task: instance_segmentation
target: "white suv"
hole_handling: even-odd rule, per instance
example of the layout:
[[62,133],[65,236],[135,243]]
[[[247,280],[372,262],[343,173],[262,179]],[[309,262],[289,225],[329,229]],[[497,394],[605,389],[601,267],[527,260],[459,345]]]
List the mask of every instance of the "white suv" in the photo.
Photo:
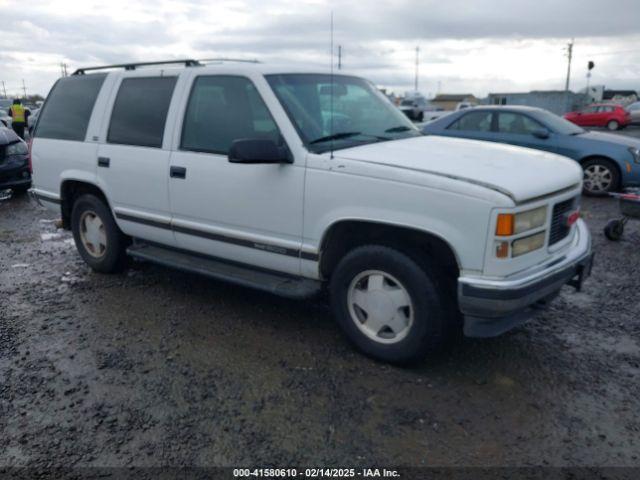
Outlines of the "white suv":
[[32,150],[35,198],[61,213],[64,226],[72,230],[80,255],[97,272],[114,272],[124,267],[129,256],[292,297],[306,298],[328,286],[334,315],[350,339],[367,354],[393,363],[417,360],[461,331],[470,336],[496,336],[522,322],[534,309],[554,297],[566,282],[579,288],[592,262],[590,234],[578,214],[582,172],[574,161],[539,151],[476,141],[424,136],[369,82],[355,76],[312,73],[244,64],[201,65],[198,61],[185,61],[182,68],[145,64],[112,66],[108,72],[86,68],[55,83],[37,123]]

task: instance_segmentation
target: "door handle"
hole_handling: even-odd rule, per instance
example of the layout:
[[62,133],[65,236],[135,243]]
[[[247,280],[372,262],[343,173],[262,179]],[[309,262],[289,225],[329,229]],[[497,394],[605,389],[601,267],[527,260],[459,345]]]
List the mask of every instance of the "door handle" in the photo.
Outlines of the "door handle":
[[110,164],[110,158],[106,157],[98,157],[98,166],[100,167],[109,168]]
[[176,178],[185,179],[186,177],[186,167],[172,166],[170,168],[170,177],[172,178]]

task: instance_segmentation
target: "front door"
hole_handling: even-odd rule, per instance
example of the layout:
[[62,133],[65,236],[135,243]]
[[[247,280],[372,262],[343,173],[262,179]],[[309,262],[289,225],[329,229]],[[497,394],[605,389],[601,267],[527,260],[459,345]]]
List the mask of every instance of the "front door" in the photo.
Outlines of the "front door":
[[[553,139],[554,133],[549,131],[544,126],[528,116],[515,112],[498,112],[497,129],[499,141],[515,145],[541,150],[558,153],[557,148]],[[540,130],[545,130],[550,133],[548,138],[540,138],[533,134]]]
[[252,80],[243,76],[223,75],[200,75],[195,77],[184,110],[181,133],[176,150],[171,154],[170,163],[169,194],[173,218],[172,225],[179,247],[228,260],[295,274],[300,273],[300,254],[303,212],[304,158],[296,158],[292,164],[238,164],[228,162],[227,154],[233,140],[253,138],[268,139],[280,144],[284,141],[279,129]]

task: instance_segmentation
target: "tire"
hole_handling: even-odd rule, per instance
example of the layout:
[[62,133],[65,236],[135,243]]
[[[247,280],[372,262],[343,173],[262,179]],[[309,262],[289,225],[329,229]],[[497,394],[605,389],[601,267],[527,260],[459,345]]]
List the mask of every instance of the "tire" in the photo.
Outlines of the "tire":
[[620,220],[612,220],[607,223],[604,229],[604,233],[607,238],[612,241],[619,241],[624,233],[624,223]]
[[582,163],[583,173],[583,194],[591,196],[604,196],[611,192],[618,191],[620,184],[620,174],[616,165],[608,159],[602,158],[592,158]]
[[[454,326],[461,327],[454,317],[460,315],[447,307],[452,305],[447,298],[448,291],[429,267],[420,265],[410,257],[392,248],[376,245],[369,245],[355,248],[341,260],[332,274],[329,287],[333,314],[348,338],[364,353],[376,359],[397,364],[412,363],[422,359],[430,353],[441,349],[447,344]],[[399,324],[392,329],[383,322],[388,319],[392,316]],[[375,280],[379,274],[383,277],[382,282]],[[397,308],[407,301],[409,306]],[[403,298],[398,302],[394,300],[399,297]],[[367,306],[362,299],[368,299]],[[364,305],[368,312],[358,305]]]
[[612,131],[616,131],[617,130],[620,128],[620,125],[618,121],[614,120],[610,120],[607,124],[606,126],[608,130]]
[[[99,198],[91,194],[83,194],[74,203],[71,218],[71,226],[76,247],[84,261],[95,271],[103,273],[113,273],[121,271],[126,265],[127,261],[126,250],[129,240],[120,230],[116,224],[109,207]],[[101,245],[104,240],[104,249]],[[91,226],[91,230],[87,227]]]

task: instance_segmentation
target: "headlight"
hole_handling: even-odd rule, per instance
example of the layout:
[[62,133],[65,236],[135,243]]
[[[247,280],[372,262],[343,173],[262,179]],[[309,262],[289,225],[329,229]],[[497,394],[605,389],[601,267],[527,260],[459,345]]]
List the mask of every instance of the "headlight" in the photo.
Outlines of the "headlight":
[[546,232],[545,231],[526,237],[515,240],[512,243],[512,257],[516,257],[524,254],[538,249],[544,246]]
[[496,229],[496,236],[509,236],[525,232],[545,225],[547,217],[547,206],[543,206],[538,208],[514,214],[499,214]]
[[20,141],[9,145],[6,147],[5,154],[6,156],[17,155],[28,155],[28,147],[24,142]]
[[629,151],[632,155],[635,163],[640,163],[640,149],[636,147],[631,147],[630,146]]

